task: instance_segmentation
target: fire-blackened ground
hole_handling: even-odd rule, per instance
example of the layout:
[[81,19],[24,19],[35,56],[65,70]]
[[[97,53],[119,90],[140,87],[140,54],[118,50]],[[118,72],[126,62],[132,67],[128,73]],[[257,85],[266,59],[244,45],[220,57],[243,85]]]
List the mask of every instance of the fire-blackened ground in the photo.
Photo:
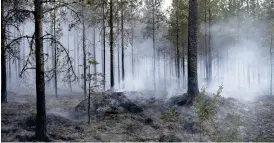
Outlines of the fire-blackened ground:
[[[195,107],[175,106],[169,105],[175,103],[163,97],[161,98],[145,98],[152,96],[146,95],[152,93],[125,92],[127,93],[98,93],[92,95],[91,108],[91,123],[87,124],[87,99],[84,101],[80,94],[63,95],[57,100],[51,95],[47,95],[47,132],[51,141],[214,141],[211,135],[202,133],[197,125],[197,117],[195,114]],[[215,118],[216,122],[220,128],[224,129],[232,124],[233,115],[236,114],[242,118],[237,128],[239,135],[237,139],[233,138],[232,141],[274,141],[274,97],[265,96],[253,102],[244,103],[232,98],[225,99],[222,105],[218,107],[218,113]],[[35,128],[35,96],[27,95],[26,96],[13,94],[9,103],[1,105],[2,114],[1,123],[2,127],[1,132],[2,141],[32,141]],[[209,130],[215,130],[210,125]],[[174,112],[170,109],[174,106]],[[178,100],[183,98],[173,98]],[[165,119],[163,115],[168,115]],[[139,98],[132,98],[133,96]]]

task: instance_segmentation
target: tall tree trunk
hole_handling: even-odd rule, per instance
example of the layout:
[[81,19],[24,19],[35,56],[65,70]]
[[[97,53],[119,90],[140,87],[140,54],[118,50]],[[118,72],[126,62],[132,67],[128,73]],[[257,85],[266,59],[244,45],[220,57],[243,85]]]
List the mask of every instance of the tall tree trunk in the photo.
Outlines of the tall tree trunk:
[[156,52],[155,45],[155,0],[153,0],[153,79],[154,91],[156,91],[156,69],[155,64],[156,60],[155,62],[156,59],[156,55],[155,57]]
[[131,0],[132,5],[131,8],[131,19],[132,21],[131,26],[131,30],[132,34],[131,32],[132,36],[131,34],[132,40],[131,38],[132,53],[131,52],[132,56],[131,54],[132,58],[131,56],[132,60],[131,58],[132,62],[132,75],[133,79],[135,79],[134,70],[134,25],[135,19],[134,21],[133,6],[133,0]]
[[176,30],[177,28],[176,33],[176,62],[175,60],[176,65],[177,73],[176,72],[178,82],[178,86],[180,89],[180,61],[179,46],[179,22],[178,11],[178,7],[179,5],[178,0],[176,0],[177,5],[176,8]]
[[113,45],[114,40],[113,38],[114,34],[113,36],[113,0],[110,0],[110,13],[109,11],[110,15],[109,21],[110,31],[110,38],[109,36],[110,40],[110,78],[111,90],[113,90],[115,82],[114,81],[114,60]]
[[[26,47],[25,49],[26,45],[25,40],[23,40],[22,54],[22,65],[26,64],[25,63],[25,53]],[[23,25],[23,35],[25,35],[25,25]],[[22,70],[22,66],[21,69],[19,70]],[[48,49],[49,49],[49,48],[48,47]],[[19,71],[19,73],[20,73],[20,72]]]
[[46,117],[45,98],[45,90],[44,71],[44,64],[43,45],[43,29],[42,25],[43,15],[43,11],[42,0],[35,0],[35,9],[34,13],[35,23],[35,43],[36,51],[35,49],[36,61],[36,99],[37,97],[36,106],[37,110],[36,121],[36,125],[35,136],[38,141],[46,141]]
[[167,86],[166,79],[166,60],[167,62],[166,57],[166,49],[164,49],[164,88],[166,92],[166,84]]
[[182,50],[183,55],[183,59],[182,63],[183,69],[183,88],[186,88],[186,80],[185,82],[186,78],[186,74],[185,63],[185,48],[184,43],[182,48],[183,52]]
[[[58,98],[57,89],[58,85],[57,84],[57,45],[55,40],[54,42],[54,85],[55,93],[55,97]],[[53,16],[53,37],[56,41],[56,12],[55,8],[54,8],[53,13],[54,13]],[[54,7],[55,7],[56,3],[54,0]]]
[[[78,38],[79,35],[78,30],[76,30],[76,35],[77,33],[76,38],[76,46],[77,50],[76,48],[77,56],[76,61],[77,69],[77,73],[78,77],[81,77],[79,65],[80,57],[79,52],[80,54],[80,47],[78,41],[79,43]],[[81,85],[81,78],[79,78],[77,79],[78,85]]]
[[[91,80],[89,80],[88,89],[88,124],[90,124],[91,118],[91,111],[90,113],[91,107],[91,87],[90,83],[91,85]],[[90,66],[92,65],[89,65],[89,76],[90,74]]]
[[271,33],[270,46],[270,94],[272,97],[272,93],[273,89],[272,91],[273,87],[273,70],[272,55],[272,35]]
[[[93,60],[96,61],[96,29],[94,26],[93,31]],[[94,73],[96,77],[97,75],[96,76],[97,73],[97,64],[94,64]]]
[[84,8],[84,0],[82,2],[82,19],[83,17],[82,25],[82,29],[83,27],[82,32],[83,36],[82,38],[83,54],[83,84],[84,88],[83,86],[84,91],[84,95],[85,99],[87,97],[87,93],[86,80],[87,76],[86,75],[86,66],[87,68],[86,59],[86,50],[85,37],[86,39],[85,30],[85,23]]
[[120,28],[119,13],[120,9],[119,0],[116,0],[117,6],[117,57],[118,61],[117,65],[118,69],[118,86],[120,89],[120,84],[121,74],[120,69],[121,71],[120,65],[121,61],[120,63],[120,38],[119,40],[120,32]]
[[[18,79],[21,67],[21,42],[18,49],[18,58],[16,62],[17,62],[16,71],[16,76],[15,74],[16,77],[17,85],[20,89],[20,83],[19,79]],[[16,31],[16,37],[19,37],[20,35],[18,31]],[[19,26],[21,25],[17,24],[16,23],[17,27],[21,27]]]
[[205,27],[204,31],[205,29],[204,33],[205,31],[204,38],[204,43],[205,41],[204,46],[204,53],[205,57],[204,55],[205,67],[205,78],[207,83],[208,81],[208,46],[207,39],[208,41],[207,31],[208,33],[207,26],[207,1],[205,0],[204,11],[204,23],[205,21],[204,29]]
[[[69,78],[68,76],[69,80],[68,83],[70,91],[72,92],[72,87],[71,78],[70,71],[67,71],[70,73],[68,74]],[[70,53],[70,48],[69,46],[70,42],[69,44],[70,40],[68,35],[68,56]],[[68,70],[70,68],[68,63]],[[69,58],[68,57],[68,59],[69,59]],[[69,61],[68,62],[69,64]]]
[[125,68],[124,53],[124,1],[122,0],[121,16],[121,36],[122,40],[121,42],[122,46],[121,44],[122,48],[121,46],[122,50],[122,79],[123,83],[122,88],[124,88],[125,84],[124,86],[125,72]]
[[12,87],[12,65],[11,64],[12,62],[11,61],[12,57],[9,53],[8,58],[9,56],[8,61],[8,65],[9,63],[8,68],[8,79],[7,80],[9,85],[8,88],[11,89]]
[[7,103],[7,82],[6,65],[6,52],[5,47],[6,49],[5,44],[6,39],[5,32],[5,28],[4,21],[5,23],[4,16],[4,6],[3,1],[5,0],[1,0],[2,4],[1,5],[1,22],[2,20],[1,25],[1,103]]
[[74,67],[76,71],[76,75],[78,75],[78,71],[77,58],[78,57],[77,53],[77,49],[78,45],[77,44],[78,42],[77,37],[79,37],[74,34],[76,34],[74,30],[73,38],[74,36],[74,40],[73,44],[74,42],[74,47],[73,52],[74,50],[73,54],[74,52]]
[[104,92],[106,89],[106,77],[105,79],[106,75],[105,68],[106,63],[105,56],[106,58],[105,51],[106,51],[105,48],[106,50],[105,45],[105,39],[106,35],[105,28],[105,5],[106,1],[103,1],[103,5],[102,10],[103,18],[102,22],[103,30],[103,70],[102,68],[103,72],[103,83],[104,81],[103,86]]
[[190,0],[189,3],[189,8],[188,27],[188,68],[188,94],[194,96],[198,94],[199,93],[197,75],[197,4],[197,0]]

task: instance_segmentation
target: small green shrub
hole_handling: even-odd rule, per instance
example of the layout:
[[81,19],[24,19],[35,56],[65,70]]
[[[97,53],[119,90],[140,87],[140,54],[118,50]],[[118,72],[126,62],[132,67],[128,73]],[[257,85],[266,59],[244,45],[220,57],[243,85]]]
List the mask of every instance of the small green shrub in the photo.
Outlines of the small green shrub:
[[[228,130],[221,130],[220,124],[216,121],[215,117],[217,113],[219,106],[221,106],[225,99],[221,97],[221,93],[223,89],[223,86],[220,86],[216,94],[215,95],[214,93],[212,98],[207,97],[205,88],[202,88],[200,95],[196,98],[194,105],[195,109],[195,114],[196,112],[198,122],[198,126],[200,129],[202,134],[207,134],[214,141],[222,142],[225,141],[229,141],[227,142],[234,141],[240,141],[238,129],[239,123],[240,125],[241,118],[235,114],[231,114],[231,119],[227,125],[226,128],[228,128]],[[213,130],[208,127],[213,127]]]
[[174,106],[170,108],[167,113],[164,114],[160,116],[160,119],[166,121],[175,122],[179,122],[183,120],[182,115],[180,115],[176,114],[176,107]]

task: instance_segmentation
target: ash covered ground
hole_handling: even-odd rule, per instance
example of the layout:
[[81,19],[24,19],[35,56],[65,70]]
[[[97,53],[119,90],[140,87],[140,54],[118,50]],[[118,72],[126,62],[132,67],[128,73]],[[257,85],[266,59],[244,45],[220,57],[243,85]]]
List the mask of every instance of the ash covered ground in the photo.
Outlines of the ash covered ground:
[[[203,129],[199,125],[199,120],[196,114],[195,106],[184,105],[185,95],[168,98],[164,92],[155,93],[147,91],[141,92],[127,91],[129,92],[101,93],[93,93],[91,96],[91,123],[88,125],[88,116],[87,112],[88,106],[88,99],[84,99],[81,93],[70,93],[64,94],[57,99],[52,95],[47,95],[47,131],[50,141],[148,141],[172,142],[187,141],[257,141],[274,142],[274,96],[262,96],[252,101],[247,102],[238,100],[233,98],[225,98],[221,97],[222,103],[218,104],[214,118],[214,122],[209,121],[204,123]],[[1,141],[9,142],[10,141],[33,141],[35,129],[35,119],[36,99],[34,95],[24,95],[8,92],[9,103],[1,104]],[[209,93],[207,96],[209,100],[212,98]]]

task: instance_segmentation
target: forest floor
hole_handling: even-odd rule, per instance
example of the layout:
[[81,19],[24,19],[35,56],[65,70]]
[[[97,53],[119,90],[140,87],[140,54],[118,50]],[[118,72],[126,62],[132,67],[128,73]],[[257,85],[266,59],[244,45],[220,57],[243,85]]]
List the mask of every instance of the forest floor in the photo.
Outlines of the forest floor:
[[[233,98],[224,98],[222,104],[218,105],[218,109],[214,119],[207,122],[200,126],[198,117],[195,113],[195,106],[171,106],[173,100],[181,100],[179,96],[171,99],[159,98],[144,98],[148,93],[130,92],[115,96],[116,103],[129,102],[135,104],[137,109],[143,110],[130,110],[134,107],[123,106],[124,109],[120,109],[104,108],[108,106],[102,104],[110,104],[110,102],[105,102],[108,96],[98,95],[93,95],[93,100],[99,96],[101,97],[95,100],[101,103],[100,104],[90,103],[93,105],[91,119],[91,124],[86,123],[88,119],[86,112],[87,103],[78,93],[62,95],[57,101],[53,95],[47,95],[47,133],[51,141],[132,141],[171,141],[175,142],[186,141],[269,141],[274,142],[274,96],[263,96],[251,102],[240,101]],[[31,95],[20,95],[9,92],[9,103],[1,104],[1,141],[9,142],[10,141],[32,141],[35,129],[35,101],[35,96]],[[119,97],[128,98],[128,99],[121,101]]]

